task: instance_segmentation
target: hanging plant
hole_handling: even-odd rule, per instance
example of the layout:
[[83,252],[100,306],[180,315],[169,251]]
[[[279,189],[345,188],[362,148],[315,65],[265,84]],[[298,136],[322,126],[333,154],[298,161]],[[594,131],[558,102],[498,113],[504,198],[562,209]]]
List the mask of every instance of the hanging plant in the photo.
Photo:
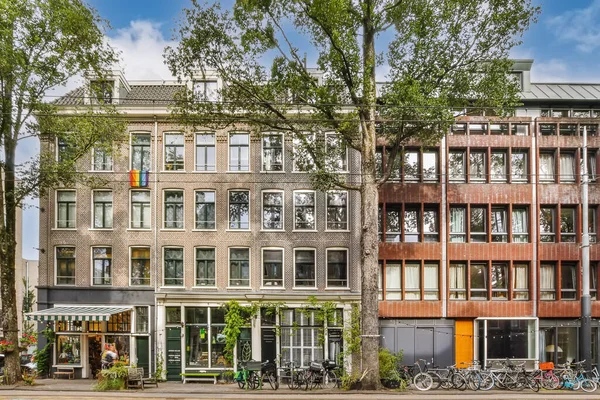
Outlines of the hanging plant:
[[233,362],[233,357],[236,344],[241,332],[241,329],[249,325],[252,319],[257,313],[260,308],[256,302],[248,306],[242,306],[236,300],[231,300],[222,306],[225,310],[225,326],[222,332],[225,337],[224,357],[231,365]]

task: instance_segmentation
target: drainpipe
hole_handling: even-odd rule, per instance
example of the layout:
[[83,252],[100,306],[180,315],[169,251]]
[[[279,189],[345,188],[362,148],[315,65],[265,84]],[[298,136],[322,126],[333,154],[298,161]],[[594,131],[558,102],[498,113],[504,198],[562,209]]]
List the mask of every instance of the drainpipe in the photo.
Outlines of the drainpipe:
[[585,369],[590,371],[591,367],[592,350],[591,347],[591,308],[590,285],[589,245],[588,206],[588,176],[587,143],[587,127],[583,127],[583,168],[581,172],[582,184],[582,243],[581,247],[582,277],[581,318],[580,343],[579,349],[581,361],[585,360]]
[[[156,357],[158,349],[156,345],[158,337],[158,313],[157,302],[159,257],[158,254],[158,201],[159,192],[157,187],[158,179],[158,124],[156,114],[154,116],[154,157],[152,166],[154,171],[154,175],[153,184],[155,192],[154,211],[154,220],[153,224],[155,261],[154,285],[155,291],[154,296],[154,314],[155,318],[154,331],[155,331],[154,338],[154,352]],[[151,356],[149,361],[150,365],[150,370],[152,370],[152,358]],[[163,355],[163,360],[167,360],[166,359]],[[153,354],[151,350],[149,354]]]

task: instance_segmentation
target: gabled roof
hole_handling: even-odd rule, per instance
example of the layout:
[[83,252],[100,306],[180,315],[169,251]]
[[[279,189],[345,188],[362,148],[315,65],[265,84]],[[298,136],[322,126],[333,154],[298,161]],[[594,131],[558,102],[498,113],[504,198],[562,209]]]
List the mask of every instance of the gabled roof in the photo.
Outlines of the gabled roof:
[[[183,88],[183,85],[168,84],[162,85],[131,85],[131,90],[125,97],[120,99],[119,105],[171,105],[175,94]],[[86,92],[84,87],[80,87],[71,91],[54,101],[54,104],[60,106],[80,106],[84,105],[84,100]]]

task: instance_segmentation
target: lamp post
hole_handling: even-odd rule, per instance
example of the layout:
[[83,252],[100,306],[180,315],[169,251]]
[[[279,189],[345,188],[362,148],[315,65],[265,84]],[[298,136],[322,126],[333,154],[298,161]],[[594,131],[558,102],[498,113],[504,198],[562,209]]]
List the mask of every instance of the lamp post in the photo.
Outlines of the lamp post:
[[580,360],[586,360],[585,369],[590,371],[592,362],[591,343],[591,307],[590,284],[589,250],[588,189],[587,127],[583,126],[583,155],[582,182],[582,237],[581,254],[582,276],[581,316],[580,340],[580,344],[579,348],[580,352]]

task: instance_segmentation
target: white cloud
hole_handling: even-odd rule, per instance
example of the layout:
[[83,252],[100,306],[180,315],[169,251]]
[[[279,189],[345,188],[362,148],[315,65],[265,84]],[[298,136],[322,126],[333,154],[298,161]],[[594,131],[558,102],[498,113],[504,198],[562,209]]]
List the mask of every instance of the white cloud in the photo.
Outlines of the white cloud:
[[164,38],[163,34],[160,30],[160,24],[146,20],[137,20],[131,21],[128,27],[117,30],[116,34],[109,38],[109,42],[115,49],[120,50],[121,66],[124,70],[126,78],[130,80],[142,80],[173,79],[168,67],[164,64],[163,55],[165,47],[169,45],[174,46],[175,42]]
[[570,10],[549,19],[548,23],[559,39],[576,43],[576,48],[581,51],[587,53],[591,52],[600,46],[600,25],[597,23],[600,19],[600,0],[593,0],[588,7],[574,10]]
[[565,62],[559,59],[551,59],[547,61],[539,61],[541,62],[534,61],[531,71],[531,82],[566,82],[571,80],[569,74],[570,70]]

